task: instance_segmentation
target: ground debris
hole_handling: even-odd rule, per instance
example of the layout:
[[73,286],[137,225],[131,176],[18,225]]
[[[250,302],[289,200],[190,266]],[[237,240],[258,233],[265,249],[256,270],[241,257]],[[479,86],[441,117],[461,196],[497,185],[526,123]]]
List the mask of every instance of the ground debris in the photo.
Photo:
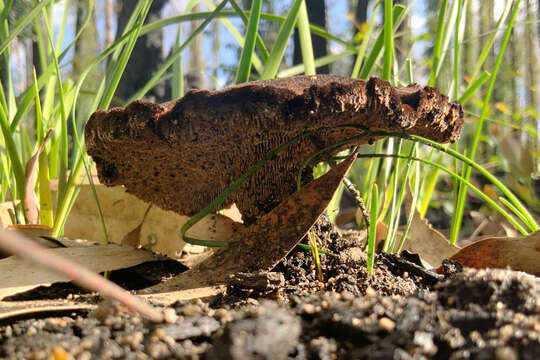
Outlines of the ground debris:
[[[422,359],[446,359],[511,358],[531,360],[540,358],[540,278],[510,270],[477,270],[468,268],[447,277],[431,288],[412,275],[404,278],[391,272],[385,263],[376,262],[376,275],[369,277],[365,271],[364,256],[352,257],[351,262],[341,267],[339,258],[323,255],[321,259],[324,271],[340,280],[322,290],[319,285],[311,285],[317,278],[308,255],[297,251],[289,255],[274,271],[280,271],[285,278],[281,301],[260,298],[253,292],[239,300],[240,293],[227,294],[209,301],[178,301],[165,311],[174,312],[170,322],[157,324],[144,320],[140,316],[116,311],[105,312],[97,318],[79,315],[22,320],[0,326],[0,358],[17,359],[29,358],[47,359],[60,348],[74,358],[226,359]],[[341,253],[359,244],[354,238],[341,239],[338,232],[325,222],[321,220],[316,227],[318,235],[327,235],[319,240],[319,245],[333,252]]]

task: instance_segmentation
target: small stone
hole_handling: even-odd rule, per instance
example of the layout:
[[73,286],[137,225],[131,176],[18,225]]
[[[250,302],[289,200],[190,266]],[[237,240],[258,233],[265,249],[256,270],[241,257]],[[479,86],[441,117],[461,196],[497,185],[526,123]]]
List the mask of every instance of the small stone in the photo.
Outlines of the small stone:
[[81,348],[86,350],[91,349],[93,345],[93,341],[89,338],[83,338],[79,344]]
[[369,298],[373,298],[377,296],[377,292],[376,291],[373,287],[369,286],[366,289],[366,296]]
[[403,279],[407,279],[409,277],[409,273],[405,271],[404,273],[403,271],[402,277]]
[[92,359],[92,355],[89,351],[85,351],[78,355],[77,360],[90,360]]
[[7,337],[11,337],[13,334],[13,330],[11,326],[12,325],[7,325],[4,330],[4,336]]
[[70,360],[74,358],[61,347],[58,346],[54,348],[52,353],[49,359],[56,360]]
[[341,292],[341,299],[345,301],[351,301],[355,298],[353,294],[350,292],[345,290]]
[[137,331],[131,334],[130,334],[125,337],[125,343],[133,348],[135,348],[139,346],[142,342],[144,338],[144,336],[142,332],[141,331]]
[[163,310],[163,317],[165,322],[168,323],[174,323],[178,320],[178,316],[173,308],[167,308]]
[[324,309],[328,309],[330,306],[329,302],[325,300],[324,299],[321,303],[321,307]]
[[312,315],[316,313],[317,312],[317,308],[313,305],[308,303],[307,304],[303,304],[302,309],[303,313],[310,315]]
[[382,317],[384,318],[379,319],[379,324],[381,327],[389,332],[393,331],[394,330],[396,325],[395,322],[390,319],[386,317]]
[[197,305],[191,304],[187,304],[189,305],[184,306],[181,311],[183,316],[194,316],[200,313],[201,311],[201,310]]
[[500,347],[496,349],[494,353],[495,357],[496,360],[518,360],[518,355],[514,349],[509,347]]
[[437,346],[433,343],[433,334],[427,332],[421,331],[416,331],[414,334],[414,338],[413,340],[414,344],[418,345],[422,349],[422,353],[427,355],[432,356],[436,354],[438,350]]
[[509,324],[502,326],[499,330],[499,338],[502,342],[506,342],[509,338],[511,338],[514,332],[514,329],[512,325],[510,324]]
[[27,330],[27,335],[33,335],[37,334],[37,330],[34,326],[30,326]]
[[54,325],[62,327],[66,327],[67,323],[65,319],[59,318],[50,318],[46,320],[46,322],[52,325]]
[[216,311],[216,315],[217,319],[221,321],[222,323],[225,322],[229,322],[233,320],[233,317],[231,313],[225,309],[221,308],[217,310]]

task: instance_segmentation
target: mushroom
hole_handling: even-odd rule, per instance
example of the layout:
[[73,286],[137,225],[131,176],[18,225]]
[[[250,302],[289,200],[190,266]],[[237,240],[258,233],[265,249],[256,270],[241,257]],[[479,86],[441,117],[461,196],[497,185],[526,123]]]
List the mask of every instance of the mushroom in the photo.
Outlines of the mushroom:
[[[184,215],[195,215],[261,159],[280,146],[285,148],[269,160],[242,185],[232,193],[221,206],[226,207],[235,202],[242,215],[244,223],[262,231],[260,220],[274,211],[297,191],[296,179],[302,168],[301,181],[305,185],[312,181],[313,153],[354,137],[352,142],[331,148],[324,155],[331,155],[351,146],[373,142],[388,133],[404,133],[421,136],[441,143],[458,140],[463,124],[463,113],[459,103],[452,103],[436,89],[415,84],[404,87],[394,87],[384,80],[373,78],[367,81],[331,75],[314,75],[250,82],[215,91],[191,90],[181,99],[161,104],[136,101],[123,108],[98,111],[92,115],[87,124],[85,133],[87,150],[96,163],[100,181],[106,185],[124,185],[127,191],[148,202]],[[262,266],[267,268],[276,262],[289,251],[307,230],[300,226],[299,238],[291,241]],[[330,181],[336,188],[348,167],[343,165]],[[230,271],[254,270],[258,264],[244,265],[244,269],[234,268]]]

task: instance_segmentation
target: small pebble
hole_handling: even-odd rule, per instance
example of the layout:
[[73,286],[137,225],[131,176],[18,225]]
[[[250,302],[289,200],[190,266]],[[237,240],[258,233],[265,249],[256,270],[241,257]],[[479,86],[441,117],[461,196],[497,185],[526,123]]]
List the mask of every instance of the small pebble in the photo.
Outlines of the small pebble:
[[496,360],[518,360],[518,355],[515,350],[509,347],[501,347],[496,349],[494,354]]
[[373,287],[369,286],[366,289],[366,296],[370,298],[372,298],[376,297],[377,293],[375,289]]
[[37,329],[33,326],[29,326],[31,327],[28,327],[27,331],[27,335],[33,335],[37,334]]
[[381,327],[389,332],[393,331],[394,330],[396,325],[395,322],[390,319],[386,317],[384,317],[379,320],[379,324]]
[[310,315],[315,314],[317,311],[316,307],[314,305],[307,303],[308,304],[303,304],[302,309],[303,313]]
[[222,323],[225,322],[229,322],[233,320],[232,314],[228,311],[225,309],[221,308],[217,310],[216,309],[216,314],[218,321],[219,319]]
[[46,320],[46,322],[52,325],[54,325],[62,327],[66,327],[67,325],[67,323],[65,319],[59,318],[50,318]]
[[178,316],[173,308],[167,308],[163,310],[163,317],[165,322],[170,324],[173,323],[174,323],[178,320]]
[[69,360],[74,358],[62,348],[63,347],[56,347],[54,348],[52,353],[49,359],[56,360]]
[[85,351],[78,355],[77,360],[90,360],[92,359],[92,355],[89,351]]
[[181,311],[183,316],[194,316],[200,313],[201,311],[200,307],[196,305],[192,304],[187,304],[189,305],[184,306]]

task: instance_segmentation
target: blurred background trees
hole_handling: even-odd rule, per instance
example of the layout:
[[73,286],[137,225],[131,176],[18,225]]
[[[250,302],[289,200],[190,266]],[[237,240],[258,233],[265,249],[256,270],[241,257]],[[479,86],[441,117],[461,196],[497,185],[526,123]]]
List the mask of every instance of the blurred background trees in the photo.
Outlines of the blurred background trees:
[[[539,135],[540,99],[539,91],[540,69],[540,0],[522,0],[494,88],[476,160],[501,178],[533,209],[539,212],[540,139]],[[84,25],[84,30],[59,65],[64,79],[75,82],[95,57],[121,36],[138,2],[133,0],[94,0],[94,7],[86,0],[63,0],[48,8],[56,41],[66,47]],[[233,84],[241,48],[230,29],[235,27],[241,37],[245,32],[243,21],[237,17],[222,17],[210,25],[188,45],[175,65],[181,67],[183,89],[172,89],[173,66],[144,94],[145,99],[162,102],[193,88],[215,89]],[[444,9],[447,15],[443,20],[449,19],[459,0],[415,0],[394,35],[395,59],[393,82],[397,85],[407,84],[409,72],[415,82],[427,85],[433,63],[432,54],[441,13]],[[461,96],[472,80],[482,49],[495,32],[494,43],[480,71],[492,72],[500,48],[507,21],[497,30],[497,23],[509,1],[462,0],[462,5],[457,95]],[[382,1],[370,0],[331,1],[319,0],[306,0],[307,14],[312,25],[325,29],[336,37],[358,48],[367,36],[366,56],[370,51],[383,23]],[[125,105],[152,77],[167,59],[176,44],[186,40],[203,21],[203,16],[195,21],[180,22],[181,30],[176,22],[143,35],[137,40],[115,94],[111,105]],[[36,20],[35,26],[30,26],[14,39],[0,57],[0,79],[7,98],[19,99],[25,90],[31,87],[33,66],[40,75],[51,48],[42,46],[36,39],[46,39],[45,22]],[[344,44],[311,33],[315,59],[330,59],[317,69],[318,73],[330,73],[350,76],[356,60],[355,55]],[[218,3],[210,0],[192,1],[153,0],[144,24],[175,16],[198,12],[211,12]],[[92,69],[84,84],[76,105],[79,125],[85,122],[102,78],[110,70],[105,62]],[[484,82],[465,107],[467,126],[459,147],[460,152],[467,152],[482,105],[488,82]],[[452,98],[454,94],[454,41],[450,37],[447,52],[434,85]],[[7,15],[0,6],[0,15],[7,16],[9,25],[15,24],[33,9],[38,0],[0,1],[1,6],[12,4]],[[290,38],[280,70],[285,71],[302,62],[299,41],[296,34]],[[281,24],[262,17],[258,32],[269,49],[274,42]],[[262,13],[287,16],[292,0],[263,1]],[[251,0],[236,0],[239,7],[250,9]],[[376,25],[372,33],[367,33],[369,19]],[[393,4],[411,5],[407,0],[393,0]],[[376,66],[371,76],[381,76],[381,68]],[[61,27],[65,28],[63,39],[57,39]],[[257,72],[252,69],[252,80],[257,80]],[[235,8],[228,4],[226,8],[231,12]]]

